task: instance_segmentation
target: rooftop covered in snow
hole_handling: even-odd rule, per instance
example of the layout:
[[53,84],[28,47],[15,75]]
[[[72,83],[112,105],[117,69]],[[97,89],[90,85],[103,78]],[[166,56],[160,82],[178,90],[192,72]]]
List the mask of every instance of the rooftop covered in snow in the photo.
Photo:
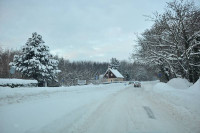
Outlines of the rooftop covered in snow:
[[124,78],[120,72],[116,69],[110,68],[109,67],[104,75],[105,77],[105,74],[109,71],[115,75],[117,79],[118,78]]

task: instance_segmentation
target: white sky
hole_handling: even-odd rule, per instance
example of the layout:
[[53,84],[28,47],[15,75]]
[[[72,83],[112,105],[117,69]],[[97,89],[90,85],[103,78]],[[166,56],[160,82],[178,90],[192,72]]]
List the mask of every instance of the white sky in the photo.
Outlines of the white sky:
[[[166,0],[0,0],[0,47],[7,48],[20,49],[22,45],[24,45],[33,32],[37,32],[38,34],[42,35],[46,45],[50,46],[51,53],[56,54],[72,61],[82,60],[103,61],[108,61],[113,57],[121,60],[125,59],[127,60],[134,49],[135,41],[135,34],[143,32],[146,28],[150,28],[153,22],[145,21],[146,18],[142,15],[152,15],[154,11],[163,12],[166,5]],[[198,5],[200,5],[200,0],[195,0]]]

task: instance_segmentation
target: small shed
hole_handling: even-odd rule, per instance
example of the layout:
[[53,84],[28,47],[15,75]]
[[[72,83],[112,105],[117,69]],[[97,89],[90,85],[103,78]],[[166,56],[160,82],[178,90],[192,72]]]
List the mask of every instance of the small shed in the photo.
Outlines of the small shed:
[[124,80],[124,78],[120,72],[116,69],[110,68],[109,67],[103,77],[103,78],[107,80],[107,82],[111,82],[122,81]]

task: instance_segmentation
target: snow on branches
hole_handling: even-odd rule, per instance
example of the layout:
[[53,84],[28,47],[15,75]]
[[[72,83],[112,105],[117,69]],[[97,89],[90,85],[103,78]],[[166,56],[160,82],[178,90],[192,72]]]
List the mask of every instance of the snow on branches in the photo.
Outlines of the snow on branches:
[[111,58],[110,63],[108,67],[114,69],[118,69],[120,65],[120,62],[115,58]]
[[35,79],[40,82],[56,80],[57,78],[57,73],[61,72],[60,71],[57,66],[59,62],[56,60],[52,58],[54,57],[50,54],[48,46],[44,45],[44,41],[42,40],[42,36],[37,34],[35,31],[32,35],[32,38],[29,38],[25,45],[22,47],[20,55],[15,55],[13,60],[14,61],[9,64],[12,66],[18,71],[20,72],[26,77]]
[[149,64],[153,64],[162,67],[162,69],[169,79],[175,77],[180,77],[188,79],[190,82],[194,82],[198,80],[200,73],[200,9],[195,7],[194,3],[180,0],[181,1],[175,1],[167,3],[167,8],[163,14],[155,14],[153,21],[154,21],[154,25],[149,29],[144,32],[138,39],[138,43],[141,47],[137,54],[133,54],[133,58],[137,57],[140,61],[145,62]]

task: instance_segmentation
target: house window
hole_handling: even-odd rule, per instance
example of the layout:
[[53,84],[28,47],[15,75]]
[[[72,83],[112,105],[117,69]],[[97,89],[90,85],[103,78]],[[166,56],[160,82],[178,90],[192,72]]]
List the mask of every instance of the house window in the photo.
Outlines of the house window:
[[113,76],[112,72],[111,75],[112,76]]

